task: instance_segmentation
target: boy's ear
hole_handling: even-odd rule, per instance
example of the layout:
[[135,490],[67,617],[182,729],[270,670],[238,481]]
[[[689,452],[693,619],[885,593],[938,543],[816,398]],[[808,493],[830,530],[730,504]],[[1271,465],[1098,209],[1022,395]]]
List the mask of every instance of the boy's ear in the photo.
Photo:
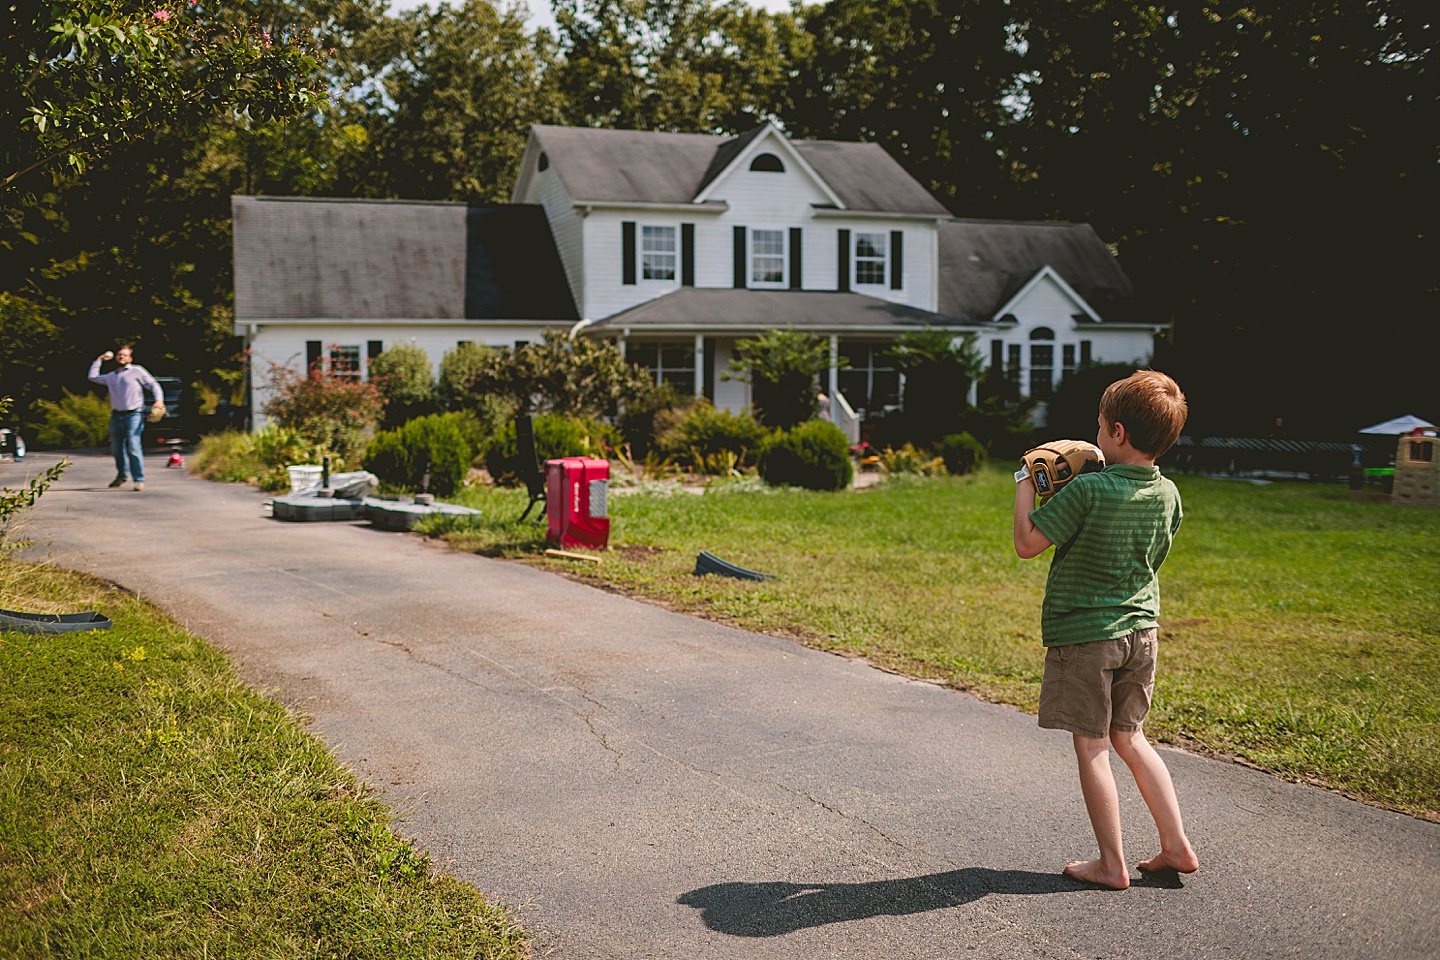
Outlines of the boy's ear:
[[1117,446],[1125,446],[1129,441],[1129,433],[1122,421],[1115,421],[1110,430],[1111,435]]

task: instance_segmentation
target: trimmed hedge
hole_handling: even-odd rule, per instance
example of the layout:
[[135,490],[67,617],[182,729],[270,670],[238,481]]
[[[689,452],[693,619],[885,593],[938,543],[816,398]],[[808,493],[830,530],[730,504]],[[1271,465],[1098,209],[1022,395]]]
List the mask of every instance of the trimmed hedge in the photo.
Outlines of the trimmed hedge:
[[711,469],[717,454],[731,454],[736,465],[742,467],[753,466],[760,450],[773,431],[761,425],[748,414],[734,414],[714,407],[710,401],[702,399],[657,433],[653,446],[662,453],[703,472],[718,472]]
[[[606,446],[618,444],[618,434],[613,428],[594,420],[571,418],[555,415],[542,415],[532,420],[538,459],[542,468],[545,460],[563,457],[582,456],[607,457]],[[522,476],[515,426],[512,420],[504,424],[491,440],[484,454],[486,468],[496,484],[510,486],[520,484]]]
[[796,486],[812,490],[833,491],[848,487],[853,477],[853,469],[845,436],[837,426],[826,421],[812,420],[799,424],[787,432],[775,436],[763,448],[758,462],[760,476],[767,484]]
[[987,460],[987,452],[983,444],[968,432],[946,435],[941,441],[940,454],[945,464],[947,472],[952,475],[963,475],[969,473]]
[[367,447],[362,465],[387,485],[409,490],[419,490],[428,463],[429,471],[429,492],[441,497],[452,496],[463,484],[473,459],[473,451],[466,439],[465,414],[452,413],[426,416],[414,419],[393,430],[379,432]]

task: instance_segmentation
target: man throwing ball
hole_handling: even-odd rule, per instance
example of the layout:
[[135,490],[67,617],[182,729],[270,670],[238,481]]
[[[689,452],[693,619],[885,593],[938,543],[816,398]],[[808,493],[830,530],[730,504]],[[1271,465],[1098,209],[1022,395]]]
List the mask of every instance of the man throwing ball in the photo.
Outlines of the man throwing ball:
[[1174,484],[1162,476],[1154,461],[1173,446],[1188,416],[1185,397],[1171,377],[1154,371],[1140,371],[1109,386],[1100,400],[1097,443],[1105,460],[1104,470],[1076,475],[1038,509],[1036,488],[1023,471],[1018,475],[1013,528],[1016,554],[1028,560],[1055,544],[1042,610],[1042,638],[1047,653],[1040,698],[1039,725],[1072,732],[1083,798],[1100,849],[1098,859],[1069,863],[1064,872],[1073,878],[1115,889],[1126,889],[1131,882],[1123,849],[1117,789],[1108,758],[1111,743],[1129,768],[1158,828],[1161,851],[1138,866],[1144,871],[1195,872],[1200,862],[1186,835],[1173,783],[1164,761],[1143,736],[1142,725],[1151,705],[1156,665],[1159,601],[1158,572],[1182,520],[1181,502]]
[[[132,362],[133,348],[125,344],[116,353],[105,351],[91,363],[88,380],[107,386],[112,410],[109,423],[109,437],[117,471],[116,478],[108,485],[114,489],[133,479],[136,491],[144,490],[144,471],[141,438],[145,417],[144,392],[149,391],[155,399],[152,408],[164,415],[163,389],[145,368]],[[118,366],[109,373],[100,374],[101,363],[114,357]]]

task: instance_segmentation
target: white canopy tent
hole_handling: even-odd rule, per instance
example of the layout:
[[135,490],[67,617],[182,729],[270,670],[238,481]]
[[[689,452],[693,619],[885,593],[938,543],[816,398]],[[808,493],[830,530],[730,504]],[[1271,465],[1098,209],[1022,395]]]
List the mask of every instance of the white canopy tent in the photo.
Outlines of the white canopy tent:
[[1435,424],[1412,415],[1407,415],[1395,418],[1361,429],[1358,433],[1396,436],[1410,433],[1416,429],[1435,429]]

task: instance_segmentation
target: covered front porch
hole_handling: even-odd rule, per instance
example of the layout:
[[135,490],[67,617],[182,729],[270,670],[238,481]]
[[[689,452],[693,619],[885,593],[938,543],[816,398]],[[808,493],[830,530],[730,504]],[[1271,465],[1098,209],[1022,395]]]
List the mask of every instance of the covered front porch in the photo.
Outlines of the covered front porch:
[[858,420],[899,405],[903,389],[903,376],[885,360],[886,349],[898,336],[928,328],[955,328],[958,336],[971,326],[962,320],[850,292],[777,291],[685,288],[581,328],[585,334],[615,340],[627,359],[652,371],[658,383],[668,383],[680,392],[708,398],[716,407],[738,413],[751,404],[750,384],[725,376],[740,341],[775,329],[793,329],[827,339],[831,361],[820,386],[830,400],[831,418],[858,439]]

